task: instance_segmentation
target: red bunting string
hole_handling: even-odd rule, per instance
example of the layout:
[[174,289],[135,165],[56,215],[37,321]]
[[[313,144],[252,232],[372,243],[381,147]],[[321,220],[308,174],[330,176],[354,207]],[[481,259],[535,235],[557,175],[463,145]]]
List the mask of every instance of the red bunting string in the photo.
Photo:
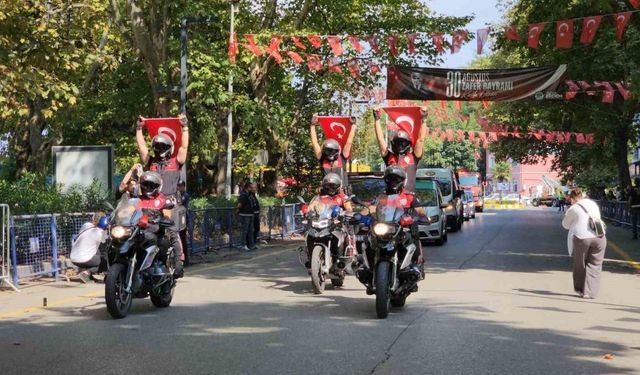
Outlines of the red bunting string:
[[295,36],[290,36],[290,39],[293,41],[294,45],[303,50],[306,50],[307,47],[300,41],[299,37]]
[[344,52],[341,39],[337,36],[327,36],[326,39],[333,52],[334,56],[338,57],[341,56]]

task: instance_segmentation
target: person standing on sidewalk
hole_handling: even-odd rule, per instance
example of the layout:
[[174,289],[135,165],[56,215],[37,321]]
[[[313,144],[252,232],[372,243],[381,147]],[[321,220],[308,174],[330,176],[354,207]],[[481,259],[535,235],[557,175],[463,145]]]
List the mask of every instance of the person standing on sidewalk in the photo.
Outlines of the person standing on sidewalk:
[[238,213],[240,217],[240,221],[242,230],[242,250],[249,251],[256,249],[255,240],[255,228],[254,223],[255,213],[255,209],[258,205],[256,196],[255,195],[257,188],[255,183],[250,182],[245,185],[245,189],[241,193],[238,200]]
[[[255,247],[258,248],[259,239],[260,235],[260,218],[261,220],[260,213],[260,206],[259,201],[256,196],[255,203],[254,201],[255,204],[253,208],[254,214],[254,239]],[[255,188],[253,188],[254,192],[254,195],[257,191],[257,186],[254,182],[253,184]]]
[[590,199],[584,198],[581,188],[575,188],[569,195],[571,206],[566,212],[562,224],[564,228],[569,230],[568,237],[568,253],[574,257],[573,275],[574,289],[582,298],[592,299],[597,297],[599,291],[601,274],[607,241],[603,230],[599,235],[596,227],[598,223],[602,224],[600,211],[598,205]]
[[635,188],[634,186],[630,191],[629,198],[629,204],[631,216],[632,223],[633,237],[634,241],[638,239],[638,227],[640,219],[640,178],[636,177],[634,181]]

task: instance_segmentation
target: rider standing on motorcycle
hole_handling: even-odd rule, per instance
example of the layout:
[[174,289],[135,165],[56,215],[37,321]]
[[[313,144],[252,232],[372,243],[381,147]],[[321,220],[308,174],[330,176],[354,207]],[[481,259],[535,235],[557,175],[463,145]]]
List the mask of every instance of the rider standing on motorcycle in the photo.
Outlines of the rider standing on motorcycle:
[[[394,199],[399,208],[408,209],[413,209],[416,214],[423,216],[427,216],[426,211],[414,194],[409,192],[404,188],[407,181],[407,175],[404,169],[397,165],[393,165],[386,168],[384,173],[385,189],[385,194],[377,199],[368,210],[370,214],[375,214],[376,204],[381,203],[385,204],[388,202],[382,200]],[[421,244],[417,228],[412,228],[411,232],[418,250],[414,254],[412,260],[412,266],[417,267],[424,278],[423,263],[424,263]]]
[[386,166],[399,165],[407,174],[406,189],[409,193],[415,194],[416,175],[419,161],[423,156],[427,128],[426,121],[428,113],[426,107],[421,107],[422,119],[418,140],[412,149],[411,137],[405,130],[398,130],[393,136],[390,142],[391,148],[388,147],[381,125],[381,109],[378,105],[373,111],[375,122],[376,137],[378,141],[381,156],[385,162]]
[[180,179],[180,171],[187,159],[189,136],[187,119],[182,113],[179,117],[182,125],[181,145],[174,157],[174,144],[171,138],[163,134],[159,134],[154,137],[152,141],[152,145],[153,155],[149,151],[142,130],[144,123],[141,118],[138,120],[136,128],[136,138],[139,154],[145,169],[156,172],[161,176],[162,188],[161,192],[166,199],[173,202],[175,206],[172,210],[171,215],[175,222],[175,225],[167,230],[169,234],[170,241],[175,251],[176,260],[175,278],[181,278],[183,274],[182,256],[183,250],[179,235],[179,221],[176,217],[178,212],[181,208],[181,199],[178,190],[178,183]]
[[310,130],[311,140],[314,152],[319,162],[325,176],[331,173],[337,174],[341,179],[343,190],[348,187],[347,167],[347,163],[351,153],[352,145],[355,136],[356,128],[354,123],[352,127],[342,150],[340,144],[336,139],[326,139],[321,146],[318,141],[316,126],[318,122],[318,115],[314,113],[311,123]]
[[309,210],[314,210],[315,204],[326,203],[326,200],[330,200],[334,204],[339,207],[348,212],[352,212],[353,210],[351,202],[349,201],[341,188],[342,184],[341,177],[335,173],[329,173],[323,178],[322,185],[319,195],[319,200],[313,200],[309,206]]

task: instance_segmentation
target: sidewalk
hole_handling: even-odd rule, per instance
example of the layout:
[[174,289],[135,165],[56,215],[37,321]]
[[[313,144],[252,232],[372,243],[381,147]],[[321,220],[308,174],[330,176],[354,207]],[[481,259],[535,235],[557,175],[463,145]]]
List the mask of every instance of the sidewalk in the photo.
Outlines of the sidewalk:
[[[47,278],[20,284],[20,292],[15,292],[7,288],[0,289],[0,320],[9,318],[48,307],[50,308],[82,300],[91,300],[102,301],[104,297],[104,284],[92,282],[85,284],[77,280],[68,282],[63,279],[57,282],[50,278]],[[251,259],[255,257],[278,253],[284,251],[293,251],[301,245],[298,239],[277,240],[267,245],[261,245],[259,250],[248,252],[228,248],[192,257],[192,265],[184,270],[186,279],[192,274],[197,274],[200,269],[209,267],[213,264],[222,264]]]

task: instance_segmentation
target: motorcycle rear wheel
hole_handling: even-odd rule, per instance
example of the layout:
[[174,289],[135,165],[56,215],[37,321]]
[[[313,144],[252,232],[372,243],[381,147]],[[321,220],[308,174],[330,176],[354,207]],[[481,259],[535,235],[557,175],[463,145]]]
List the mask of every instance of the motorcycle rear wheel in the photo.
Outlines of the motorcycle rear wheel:
[[325,288],[326,281],[325,276],[323,273],[324,259],[324,249],[320,246],[315,246],[312,251],[311,264],[311,276],[313,289],[315,294],[322,294]]
[[380,261],[377,266],[375,279],[376,291],[376,314],[379,319],[383,319],[387,317],[390,309],[390,300],[391,288],[390,281],[390,263],[386,261]]
[[133,298],[132,294],[125,291],[127,282],[126,278],[127,274],[127,269],[126,265],[119,263],[111,265],[105,281],[105,300],[108,312],[115,319],[120,319],[127,316],[131,307]]

